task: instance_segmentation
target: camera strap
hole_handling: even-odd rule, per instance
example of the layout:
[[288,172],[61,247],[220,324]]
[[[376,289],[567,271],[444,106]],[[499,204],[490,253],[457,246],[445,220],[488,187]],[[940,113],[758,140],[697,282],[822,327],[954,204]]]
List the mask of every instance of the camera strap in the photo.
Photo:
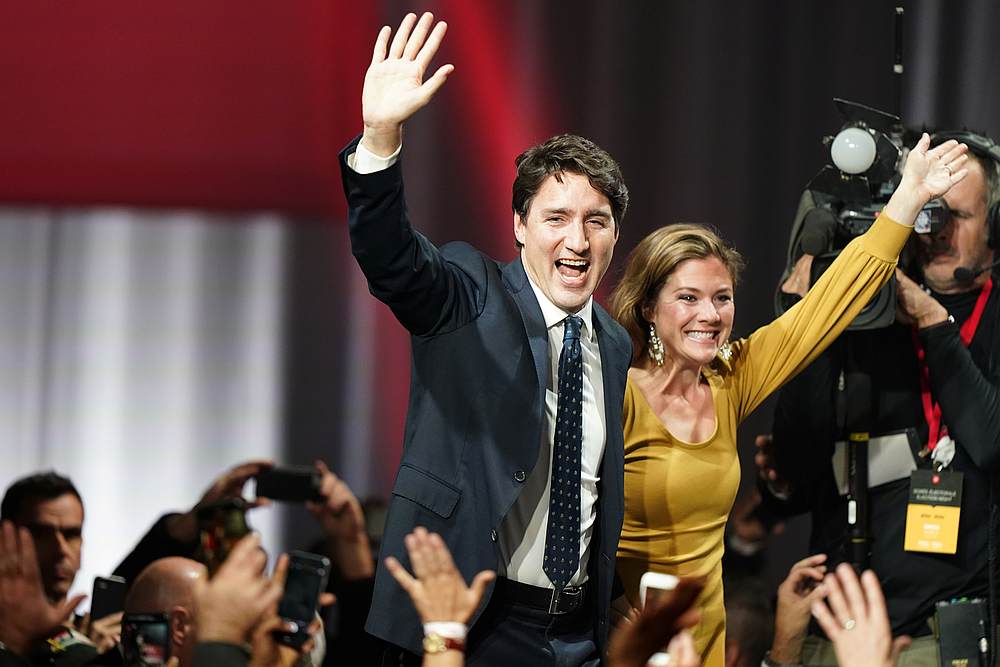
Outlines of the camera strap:
[[[928,440],[920,454],[923,459],[933,453],[939,442],[947,436],[947,426],[942,424],[941,409],[940,404],[933,399],[930,380],[929,369],[926,359],[926,352],[920,340],[917,328],[912,329],[913,342],[917,355],[921,388],[922,404],[926,421],[928,425]],[[978,328],[993,285],[992,275],[983,286],[977,299],[971,315],[960,327],[960,338],[964,346],[968,348]]]

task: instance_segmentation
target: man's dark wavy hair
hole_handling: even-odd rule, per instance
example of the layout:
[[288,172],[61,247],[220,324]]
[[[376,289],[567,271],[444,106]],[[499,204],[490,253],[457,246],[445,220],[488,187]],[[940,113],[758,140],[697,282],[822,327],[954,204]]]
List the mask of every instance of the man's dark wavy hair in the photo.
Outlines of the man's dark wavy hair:
[[16,523],[30,504],[54,499],[67,494],[73,494],[83,506],[82,498],[71,480],[53,471],[44,471],[27,476],[16,481],[7,489],[0,505],[0,520],[9,520]]
[[626,213],[629,199],[628,191],[619,165],[608,153],[588,139],[573,134],[563,134],[552,137],[545,142],[527,149],[515,159],[517,174],[513,184],[512,210],[525,220],[532,200],[547,177],[552,175],[561,182],[561,173],[574,173],[586,176],[593,187],[607,197],[610,203],[617,232]]

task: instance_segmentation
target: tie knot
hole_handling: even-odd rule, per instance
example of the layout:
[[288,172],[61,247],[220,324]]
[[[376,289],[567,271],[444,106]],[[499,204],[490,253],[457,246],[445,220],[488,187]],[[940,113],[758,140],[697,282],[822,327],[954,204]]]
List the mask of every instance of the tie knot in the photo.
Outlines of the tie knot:
[[577,316],[570,315],[565,318],[564,323],[564,336],[563,341],[575,340],[579,340],[583,321],[581,318]]

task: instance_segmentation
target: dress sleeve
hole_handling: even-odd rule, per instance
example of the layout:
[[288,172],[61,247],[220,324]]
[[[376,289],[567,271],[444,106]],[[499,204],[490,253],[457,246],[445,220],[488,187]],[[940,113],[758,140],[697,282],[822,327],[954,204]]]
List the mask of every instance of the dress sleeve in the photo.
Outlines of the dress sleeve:
[[866,233],[851,241],[807,293],[804,298],[774,321],[733,344],[733,356],[730,362],[735,401],[739,420],[743,419],[784,383],[805,367],[835,340],[893,274],[899,254],[912,229],[881,215]]

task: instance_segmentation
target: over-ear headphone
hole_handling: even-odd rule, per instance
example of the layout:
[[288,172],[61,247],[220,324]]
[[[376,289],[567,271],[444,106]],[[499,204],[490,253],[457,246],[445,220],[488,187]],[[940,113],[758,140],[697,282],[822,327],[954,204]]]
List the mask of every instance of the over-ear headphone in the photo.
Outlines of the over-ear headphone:
[[[1000,146],[989,137],[966,130],[948,130],[935,133],[931,138],[934,145],[953,139],[968,146],[970,151],[981,158],[991,161],[995,170],[1000,170]],[[997,248],[1000,243],[1000,201],[994,203],[988,208],[986,221],[987,227],[987,243],[990,248]],[[987,187],[989,187],[989,179],[987,179]],[[995,171],[994,176],[1000,175]]]

